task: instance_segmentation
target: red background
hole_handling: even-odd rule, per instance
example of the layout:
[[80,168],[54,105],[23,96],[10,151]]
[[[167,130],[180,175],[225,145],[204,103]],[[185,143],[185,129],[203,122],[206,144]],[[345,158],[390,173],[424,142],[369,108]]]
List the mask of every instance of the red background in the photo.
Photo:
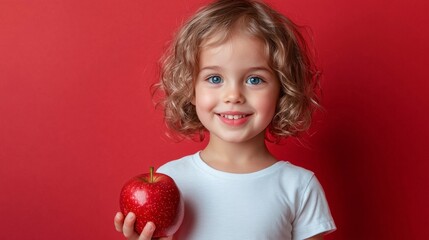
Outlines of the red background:
[[[121,186],[130,177],[146,171],[151,164],[157,166],[199,149],[204,145],[191,142],[173,143],[164,137],[161,111],[154,110],[148,87],[156,81],[157,61],[176,28],[205,1],[196,0],[176,1],[121,0],[73,1],[44,1],[0,0],[0,239],[122,239],[113,226],[113,217],[118,208],[118,197]],[[316,134],[308,139],[305,148],[294,139],[281,146],[270,146],[277,156],[315,171],[325,189],[338,229],[326,239],[425,239],[429,233],[427,225],[429,194],[428,113],[429,105],[428,62],[429,22],[427,0],[360,1],[314,0],[293,1],[271,0],[272,5],[301,24],[311,26],[320,65],[323,69],[324,113],[318,115],[312,131]]]

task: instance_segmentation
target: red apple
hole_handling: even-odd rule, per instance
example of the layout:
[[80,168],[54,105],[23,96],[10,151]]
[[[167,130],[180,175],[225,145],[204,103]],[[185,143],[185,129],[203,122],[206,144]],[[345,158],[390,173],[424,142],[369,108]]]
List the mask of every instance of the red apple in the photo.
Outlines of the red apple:
[[129,212],[133,212],[136,216],[135,231],[140,234],[146,223],[150,221],[154,223],[156,227],[153,237],[155,238],[171,236],[178,230],[183,219],[184,209],[183,202],[178,188],[173,179],[167,175],[160,173],[154,173],[152,166],[149,173],[139,175],[129,180],[123,187],[120,196],[120,208],[125,217]]

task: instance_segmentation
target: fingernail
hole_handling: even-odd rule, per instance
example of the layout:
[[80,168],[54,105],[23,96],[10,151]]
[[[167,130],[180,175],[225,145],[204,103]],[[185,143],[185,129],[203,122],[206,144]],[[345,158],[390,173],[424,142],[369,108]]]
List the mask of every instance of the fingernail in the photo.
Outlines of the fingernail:
[[149,231],[153,231],[154,229],[154,224],[152,222],[148,222],[147,226],[148,224],[148,229]]

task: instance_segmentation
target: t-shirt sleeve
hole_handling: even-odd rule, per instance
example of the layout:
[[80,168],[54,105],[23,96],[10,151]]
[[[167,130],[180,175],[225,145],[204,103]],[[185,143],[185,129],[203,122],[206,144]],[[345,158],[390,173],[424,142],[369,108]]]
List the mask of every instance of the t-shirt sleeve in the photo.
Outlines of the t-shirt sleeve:
[[321,233],[326,233],[334,231],[336,227],[332,217],[330,211],[323,189],[316,177],[313,174],[308,184],[302,193],[300,199],[300,203],[296,214],[293,223],[293,229],[292,233],[293,237],[292,240],[300,240],[308,238]]

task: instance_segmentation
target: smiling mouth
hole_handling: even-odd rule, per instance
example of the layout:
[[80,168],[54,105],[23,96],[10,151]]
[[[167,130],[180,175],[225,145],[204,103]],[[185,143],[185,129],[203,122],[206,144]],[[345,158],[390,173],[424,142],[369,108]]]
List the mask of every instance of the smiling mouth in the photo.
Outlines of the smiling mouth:
[[239,119],[244,118],[249,115],[242,114],[238,115],[224,114],[217,114],[223,118],[225,118],[231,120],[235,120]]

